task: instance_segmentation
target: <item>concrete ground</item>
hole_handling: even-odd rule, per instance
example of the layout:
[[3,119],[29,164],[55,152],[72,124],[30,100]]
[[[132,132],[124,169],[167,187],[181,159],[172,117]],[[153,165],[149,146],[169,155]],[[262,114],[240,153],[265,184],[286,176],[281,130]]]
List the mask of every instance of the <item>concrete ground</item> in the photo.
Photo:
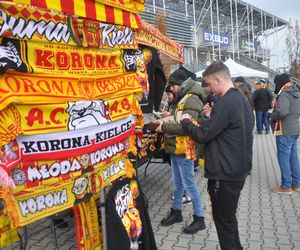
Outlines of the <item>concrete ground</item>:
[[[296,250],[300,249],[300,192],[295,192],[291,195],[281,195],[272,193],[271,188],[275,185],[280,185],[280,172],[276,157],[276,150],[275,141],[273,135],[255,135],[253,153],[253,169],[250,176],[248,177],[240,199],[238,211],[238,219],[241,242],[245,249],[254,250],[265,249]],[[144,177],[144,167],[139,168],[139,176],[143,190],[148,198],[150,215],[158,249],[163,250],[175,250],[184,249],[197,250],[201,249],[210,250],[220,249],[215,227],[211,219],[209,199],[206,189],[207,180],[203,178],[203,170],[199,171],[196,175],[197,181],[199,185],[202,197],[202,201],[206,214],[206,222],[207,228],[194,235],[187,235],[182,233],[182,228],[191,222],[193,213],[191,205],[186,205],[183,209],[184,222],[173,225],[169,227],[163,227],[159,224],[161,220],[168,212],[172,203],[171,197],[172,193],[171,173],[170,166],[166,164],[154,163],[149,166],[146,177]],[[75,235],[73,227],[73,218],[69,217],[64,218],[69,221],[68,227],[63,229],[58,228],[53,232],[51,229],[51,220],[45,219],[34,223],[26,228],[28,237],[26,249],[36,250],[41,249],[76,249]],[[4,249],[20,249],[20,244],[16,243]],[[54,232],[58,241],[55,244]],[[20,232],[24,235],[24,229]]]

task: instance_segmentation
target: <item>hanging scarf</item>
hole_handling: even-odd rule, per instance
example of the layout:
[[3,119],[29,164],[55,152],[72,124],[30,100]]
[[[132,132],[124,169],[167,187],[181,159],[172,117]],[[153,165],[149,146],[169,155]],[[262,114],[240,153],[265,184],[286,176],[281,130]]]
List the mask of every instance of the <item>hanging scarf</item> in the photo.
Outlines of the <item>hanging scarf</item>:
[[[126,2],[119,0],[116,1],[86,0],[85,1],[79,0],[18,0],[12,0],[12,2],[20,4],[29,5],[35,6],[44,9],[53,10],[65,13],[69,15],[73,15],[89,19],[101,21],[109,23],[122,25],[127,26],[133,28],[139,28],[140,18],[137,13],[138,9],[136,7],[137,5],[140,10],[142,8],[141,1],[134,1],[133,4],[128,6],[129,1],[125,0]],[[113,6],[115,3],[119,3],[118,8],[114,8]],[[109,1],[112,6],[106,5]],[[125,10],[122,9],[130,10],[130,12]],[[120,8],[123,7],[123,9]]]
[[20,226],[24,226],[46,217],[63,211],[83,202],[88,201],[92,196],[100,191],[100,189],[108,185],[119,177],[130,175],[134,172],[134,168],[126,156],[124,156],[108,164],[97,172],[84,174],[75,179],[71,179],[59,182],[50,186],[38,188],[30,191],[25,190],[13,195],[11,215],[14,210],[14,223]]
[[34,42],[52,43],[84,47],[107,49],[137,49],[138,45],[134,36],[134,30],[128,27],[84,19],[80,19],[73,17],[47,11],[42,9],[22,6],[9,2],[0,2],[0,15],[2,19],[2,24],[0,27],[0,36],[22,40],[30,40]]
[[102,245],[100,233],[101,227],[99,228],[97,207],[95,201],[92,196],[89,201],[81,203],[73,207],[76,237],[77,245],[77,249],[82,250],[87,250],[102,249],[101,245]]
[[[280,121],[275,121],[273,135],[275,136],[279,136],[283,135],[282,124],[282,120],[278,120]],[[278,93],[277,97],[274,104],[274,110],[277,111],[278,109],[278,102],[277,100],[279,96],[285,88],[289,87],[290,85],[291,87],[291,83],[289,82],[283,85]]]
[[2,74],[8,70],[14,70],[20,72],[49,74],[63,76],[83,76],[98,75],[102,78],[116,76],[129,72],[135,72],[137,67],[136,62],[135,50],[102,50],[90,48],[83,48],[75,46],[43,43],[37,43],[29,41],[3,38],[1,44],[1,55],[0,74]]
[[63,159],[67,157],[72,157],[92,152],[114,144],[123,140],[135,133],[133,116],[130,116],[124,119],[88,128],[65,132],[44,134],[27,136],[21,136],[2,147],[2,156],[0,159],[0,167],[7,170],[23,162],[29,161],[42,160]]
[[70,77],[58,76],[49,76],[40,74],[6,73],[0,78],[0,111],[12,102],[16,101],[29,104],[53,102],[60,102],[86,100],[107,99],[117,95],[116,94],[120,95],[136,93],[140,94],[142,89],[137,78],[136,74],[132,73],[126,74],[120,76],[104,78],[92,77],[93,76],[86,77],[74,76]]
[[[4,109],[0,111],[0,148],[14,139],[19,135],[29,135],[45,133],[61,132],[90,127],[125,118],[132,114],[136,116],[142,116],[142,111],[134,95],[128,95],[114,96],[104,100],[83,101],[71,102],[49,102],[34,104],[20,104],[16,103],[11,104]],[[137,119],[142,120],[142,117],[137,117]]]

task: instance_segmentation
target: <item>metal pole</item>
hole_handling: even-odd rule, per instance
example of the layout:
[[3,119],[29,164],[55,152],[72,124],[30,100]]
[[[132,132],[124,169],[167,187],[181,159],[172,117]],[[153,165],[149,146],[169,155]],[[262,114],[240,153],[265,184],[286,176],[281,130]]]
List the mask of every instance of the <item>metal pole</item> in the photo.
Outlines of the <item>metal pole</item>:
[[232,43],[232,56],[233,58],[231,59],[235,60],[235,40],[234,33],[233,18],[233,11],[232,0],[230,0],[230,15],[231,23]]
[[[250,43],[251,45],[250,36],[250,27],[249,12],[249,6],[247,3],[247,31],[248,47],[248,55],[250,59],[251,57],[251,52]],[[254,44],[253,45],[254,47]]]
[[213,17],[213,13],[212,6],[213,8],[212,4],[213,6],[213,0],[210,0],[210,6],[211,22],[211,30],[213,39],[212,40],[211,42],[212,46],[213,58],[212,62],[213,61],[215,60],[215,56],[214,43],[214,29],[213,31],[214,27]]
[[193,13],[194,23],[194,27],[195,43],[195,50],[196,54],[195,52],[196,58],[196,62],[198,62],[198,42],[197,35],[196,24],[195,9],[195,0],[193,0]]
[[188,15],[188,11],[187,4],[187,0],[185,0],[185,8],[186,18]]
[[[263,38],[264,30],[263,14],[262,10],[261,9],[261,26],[262,38]],[[262,58],[264,62],[264,51],[262,47],[262,41],[263,39],[261,39],[261,41],[260,46],[261,44]]]
[[251,26],[252,30],[252,42],[254,47],[253,52],[253,60],[257,59],[256,58],[255,53],[255,39],[254,26],[253,11],[252,5],[251,7],[251,24],[252,28]]
[[105,187],[101,189],[100,194],[100,200],[101,218],[102,229],[103,237],[103,250],[107,250],[108,249],[107,244],[107,239],[106,222],[105,204],[106,194],[106,187]]
[[239,32],[238,17],[237,4],[237,0],[235,0],[235,6],[236,22],[236,35],[237,41],[236,39],[237,43],[237,58],[240,59],[240,55],[239,52],[240,54],[239,48],[240,44],[239,46]]
[[[268,33],[266,32],[266,52],[265,57],[267,61],[267,65],[269,68],[269,62],[267,53],[268,47]],[[265,30],[267,31],[268,29],[267,24],[266,13],[264,13],[265,26]]]
[[165,0],[163,0],[163,9],[165,12]]
[[156,11],[156,6],[155,8],[156,5],[155,0],[153,0],[153,12],[155,15]]
[[219,60],[221,60],[221,49],[220,38],[220,34],[219,19],[219,9],[218,0],[216,0],[216,4],[217,18],[217,23],[218,39],[218,48]]

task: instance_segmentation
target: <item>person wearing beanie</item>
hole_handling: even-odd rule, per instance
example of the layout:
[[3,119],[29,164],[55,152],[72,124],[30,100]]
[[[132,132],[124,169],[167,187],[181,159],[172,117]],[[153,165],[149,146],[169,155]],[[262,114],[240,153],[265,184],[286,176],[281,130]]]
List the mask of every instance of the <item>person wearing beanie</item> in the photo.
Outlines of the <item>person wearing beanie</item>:
[[234,84],[234,86],[238,88],[239,86],[243,84],[244,86],[245,84],[248,89],[251,94],[252,88],[250,84],[246,82],[245,78],[241,76],[239,76],[235,79]]
[[188,193],[192,201],[194,213],[194,219],[192,223],[183,229],[183,232],[187,234],[193,234],[206,228],[204,218],[204,213],[201,202],[200,192],[195,179],[194,172],[194,161],[196,157],[196,152],[195,144],[185,133],[180,122],[183,114],[189,114],[197,121],[201,115],[203,104],[205,100],[205,94],[204,90],[199,83],[193,80],[194,74],[181,66],[174,72],[170,75],[169,80],[170,89],[175,95],[176,101],[171,113],[171,117],[174,117],[173,122],[164,122],[164,120],[159,120],[160,125],[157,129],[157,132],[164,133],[165,143],[165,152],[170,155],[171,160],[172,176],[174,191],[174,198],[170,213],[161,221],[161,226],[168,226],[183,221],[181,210],[184,191]]
[[272,192],[283,194],[290,194],[294,191],[300,192],[300,168],[298,154],[298,140],[300,132],[299,115],[300,117],[300,91],[298,87],[291,83],[287,74],[282,74],[280,75],[276,75],[274,79],[275,87],[275,92],[277,95],[276,101],[274,107],[274,111],[271,117],[272,128],[276,137],[277,157],[281,173],[281,185],[272,188]]

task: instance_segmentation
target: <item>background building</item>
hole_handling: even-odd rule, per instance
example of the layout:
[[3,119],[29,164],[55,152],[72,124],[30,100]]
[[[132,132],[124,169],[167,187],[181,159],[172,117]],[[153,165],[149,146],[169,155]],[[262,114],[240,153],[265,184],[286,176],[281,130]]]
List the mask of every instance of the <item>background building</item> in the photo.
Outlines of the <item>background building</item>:
[[185,63],[191,70],[196,71],[203,69],[208,64],[215,59],[225,59],[230,57],[237,62],[254,69],[263,70],[269,72],[269,79],[275,76],[276,72],[268,67],[271,54],[268,44],[268,37],[282,29],[287,28],[288,22],[261,9],[239,0],[148,0],[146,3],[146,11],[140,14],[143,19],[155,25],[155,15],[166,15],[167,35],[172,39],[177,41],[185,46]]

